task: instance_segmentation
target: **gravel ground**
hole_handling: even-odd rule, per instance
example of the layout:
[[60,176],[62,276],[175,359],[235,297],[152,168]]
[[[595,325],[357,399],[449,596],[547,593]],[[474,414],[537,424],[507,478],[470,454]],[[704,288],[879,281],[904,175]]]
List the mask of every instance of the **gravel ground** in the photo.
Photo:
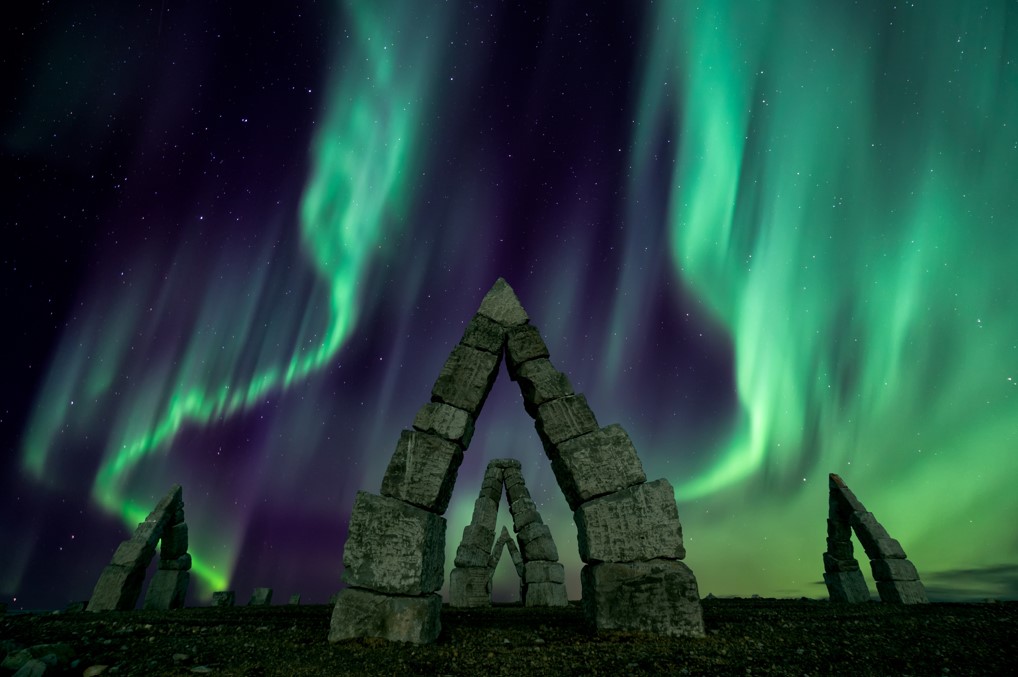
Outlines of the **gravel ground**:
[[332,645],[326,641],[331,608],[324,605],[187,609],[169,612],[68,613],[0,616],[0,654],[16,662],[19,649],[58,642],[70,647],[54,674],[154,675],[504,675],[828,675],[1013,675],[1018,661],[1018,602],[971,604],[935,604],[905,607],[875,603],[847,606],[809,600],[717,599],[703,601],[707,638],[673,639],[622,633],[595,633],[586,625],[578,602],[564,609],[527,609],[511,604],[476,610],[443,609],[443,631],[437,643],[427,646],[398,645],[378,640],[358,640]]

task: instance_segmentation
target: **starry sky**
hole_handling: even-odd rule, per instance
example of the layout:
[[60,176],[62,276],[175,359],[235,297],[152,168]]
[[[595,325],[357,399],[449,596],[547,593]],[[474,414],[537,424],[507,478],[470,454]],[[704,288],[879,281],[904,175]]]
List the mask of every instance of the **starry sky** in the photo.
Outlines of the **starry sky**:
[[[214,590],[234,589],[242,602],[256,585],[321,603],[340,588],[342,550],[355,491],[378,492],[388,460],[488,287],[505,276],[545,339],[555,364],[587,398],[601,425],[621,423],[635,443],[649,479],[666,477],[674,486],[688,555],[703,594],[821,597],[828,473],[836,471],[906,550],[936,600],[1018,598],[1018,274],[1018,2],[940,0],[724,0],[636,2],[296,2],[273,5],[162,2],[28,3],[2,28],[4,222],[0,274],[4,321],[0,407],[0,600],[15,608],[56,608],[86,598],[115,548],[175,482],[182,484],[194,567],[188,604],[206,604]],[[503,370],[478,421],[448,511],[447,574],[489,459],[516,457],[566,565],[569,597],[580,598],[575,526],[519,395]],[[496,600],[516,594],[515,573],[505,557],[496,573]]]

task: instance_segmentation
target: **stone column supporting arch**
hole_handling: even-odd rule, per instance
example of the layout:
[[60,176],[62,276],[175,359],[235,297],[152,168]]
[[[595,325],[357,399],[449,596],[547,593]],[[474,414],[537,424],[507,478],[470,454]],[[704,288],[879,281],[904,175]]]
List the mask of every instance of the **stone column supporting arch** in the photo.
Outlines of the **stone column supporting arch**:
[[[403,431],[382,482],[381,494],[357,493],[344,550],[344,581],[349,585],[336,600],[329,633],[329,641],[368,636],[420,643],[434,642],[440,630],[440,590],[444,575],[445,512],[462,458],[472,436],[474,424],[505,357],[510,378],[519,384],[526,410],[534,421],[557,480],[574,514],[584,568],[581,574],[584,607],[590,621],[599,629],[616,629],[685,636],[703,636],[702,614],[695,577],[684,563],[681,528],[672,487],[665,478],[648,483],[635,449],[621,426],[600,427],[582,394],[575,393],[567,377],[553,367],[547,347],[510,286],[500,277],[485,297],[440,372],[428,402],[419,411],[410,430]],[[541,536],[528,533],[521,543],[542,541]],[[478,548],[477,567],[485,564]]]
[[185,522],[181,486],[176,484],[138,527],[130,539],[122,542],[115,552],[111,562],[103,571],[96,584],[87,606],[88,611],[130,610],[135,607],[143,583],[146,570],[155,552],[156,545],[161,544],[159,568],[150,583],[143,605],[147,609],[170,609],[183,607],[189,580],[189,572],[192,562],[188,551],[188,528]]
[[827,549],[823,555],[825,569],[824,578],[831,600],[835,602],[856,603],[869,601],[869,592],[857,561],[854,557],[851,536],[853,529],[870,561],[872,573],[881,599],[884,603],[905,604],[929,603],[926,592],[915,567],[907,558],[899,542],[891,537],[875,518],[863,505],[840,477],[832,472],[829,476],[829,507]]

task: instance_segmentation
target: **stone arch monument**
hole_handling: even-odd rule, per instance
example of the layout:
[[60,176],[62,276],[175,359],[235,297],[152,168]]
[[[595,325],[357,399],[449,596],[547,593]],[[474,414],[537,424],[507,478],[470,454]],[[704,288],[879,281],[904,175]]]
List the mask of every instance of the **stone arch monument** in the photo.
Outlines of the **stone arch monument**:
[[192,562],[188,551],[188,529],[184,519],[181,485],[175,485],[138,527],[130,539],[121,543],[115,552],[111,562],[103,571],[95,586],[87,607],[87,611],[132,610],[136,605],[148,566],[155,553],[156,544],[161,544],[159,567],[149,585],[143,605],[147,609],[170,609],[183,607]]
[[582,394],[574,393],[567,377],[552,366],[547,347],[508,283],[500,277],[485,297],[440,372],[427,403],[417,413],[411,430],[403,430],[382,481],[380,495],[358,491],[350,518],[343,559],[345,588],[337,598],[330,625],[329,641],[368,636],[419,643],[434,642],[440,631],[441,599],[437,593],[444,580],[445,513],[462,458],[472,436],[474,423],[494,382],[504,355],[510,377],[520,385],[526,411],[532,418],[560,488],[574,514],[583,569],[581,575],[584,611],[595,627],[682,636],[703,636],[702,614],[695,577],[682,560],[685,554],[673,488],[665,478],[648,483],[637,453],[626,432],[618,424],[601,428]]
[[[558,552],[549,528],[545,525],[524,481],[520,462],[514,459],[495,459],[488,463],[479,497],[475,502],[471,523],[464,528],[462,541],[457,550],[455,565],[450,577],[450,605],[458,607],[490,606],[491,601],[492,577],[503,550],[508,547],[521,582],[521,598],[525,606],[565,606],[568,602],[564,581],[564,567],[558,561]],[[496,543],[494,532],[503,486],[514,526],[520,544],[518,549],[505,527]]]
[[832,472],[829,476],[829,508],[827,550],[823,555],[825,569],[824,578],[831,600],[835,602],[857,603],[869,601],[869,593],[858,563],[854,558],[851,536],[853,529],[870,561],[872,573],[881,600],[886,603],[907,604],[928,603],[928,598],[915,567],[907,558],[899,542],[891,537],[883,527],[863,505],[840,477]]

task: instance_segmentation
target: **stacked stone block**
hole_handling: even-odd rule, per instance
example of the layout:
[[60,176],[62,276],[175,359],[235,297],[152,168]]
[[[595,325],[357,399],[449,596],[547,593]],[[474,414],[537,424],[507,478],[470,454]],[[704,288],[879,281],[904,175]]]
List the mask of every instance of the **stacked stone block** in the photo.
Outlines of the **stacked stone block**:
[[130,539],[121,543],[114,554],[111,563],[103,571],[94,589],[87,608],[91,611],[129,610],[134,608],[138,600],[146,571],[158,545],[161,545],[158,569],[149,585],[143,605],[147,609],[170,609],[182,607],[185,599],[192,559],[188,553],[188,533],[183,511],[182,490],[180,485],[175,485],[138,527]]
[[823,555],[825,570],[824,578],[832,601],[851,603],[868,601],[869,593],[857,561],[853,557],[851,534],[853,529],[870,561],[871,569],[881,600],[887,603],[908,604],[928,603],[928,598],[915,567],[907,558],[899,542],[891,537],[883,527],[863,505],[837,474],[829,475],[829,508],[827,550]]

